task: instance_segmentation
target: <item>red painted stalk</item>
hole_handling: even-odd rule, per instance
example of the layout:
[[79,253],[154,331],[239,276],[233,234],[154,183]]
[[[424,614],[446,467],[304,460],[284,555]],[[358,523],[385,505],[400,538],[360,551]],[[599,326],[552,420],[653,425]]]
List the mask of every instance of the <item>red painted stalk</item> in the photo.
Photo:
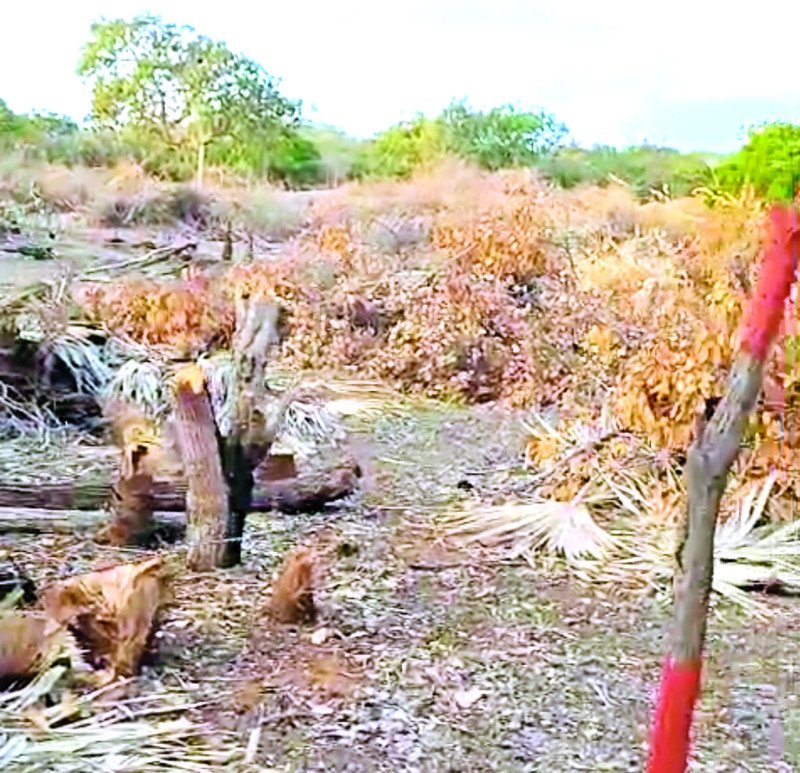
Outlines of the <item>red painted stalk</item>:
[[775,206],[770,213],[770,227],[763,254],[761,272],[755,292],[743,321],[740,334],[741,348],[757,360],[763,362],[771,343],[777,335],[785,314],[785,302],[790,292],[800,240],[800,228],[798,224],[798,214],[795,208]]
[[651,757],[647,773],[684,773],[688,759],[693,711],[699,693],[701,670],[701,661],[683,664],[676,662],[669,656],[664,663],[661,687],[651,745]]
[[713,417],[689,450],[687,465],[689,497],[686,531],[680,550],[675,599],[675,625],[674,640],[664,664],[658,702],[651,733],[647,773],[685,773],[688,763],[693,712],[699,693],[708,599],[713,578],[713,537],[719,505],[729,470],[737,454],[747,419],[762,386],[762,371],[772,342],[779,333],[794,276],[800,237],[797,208],[777,206],[770,211],[768,234],[763,251],[760,278],[740,330],[740,353],[729,381],[726,394]]

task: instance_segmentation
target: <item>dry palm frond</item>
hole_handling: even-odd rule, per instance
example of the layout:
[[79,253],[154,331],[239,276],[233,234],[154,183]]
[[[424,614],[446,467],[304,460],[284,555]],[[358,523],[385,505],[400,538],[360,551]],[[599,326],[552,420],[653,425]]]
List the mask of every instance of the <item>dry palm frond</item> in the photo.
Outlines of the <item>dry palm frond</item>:
[[188,708],[185,703],[179,703],[171,693],[162,693],[128,701],[108,700],[101,689],[79,698],[67,694],[53,705],[45,706],[42,699],[53,694],[64,671],[62,667],[54,667],[20,690],[0,693],[0,769],[66,773],[82,773],[87,770],[155,770],[206,773],[234,764],[241,758],[240,743],[231,736],[214,731],[214,747],[203,740],[210,735],[210,729],[180,717],[151,722],[146,717],[170,714],[176,715]]
[[111,378],[111,370],[104,354],[102,346],[90,340],[91,330],[83,327],[71,326],[49,344],[51,354],[65,366],[72,376],[79,392],[85,392],[89,394],[100,394]]
[[22,437],[34,435],[38,442],[49,443],[53,435],[57,433],[62,434],[64,428],[53,412],[45,406],[38,404],[32,400],[26,400],[13,388],[0,380],[0,436],[5,440],[11,437]]
[[139,408],[148,415],[155,417],[163,416],[166,411],[167,401],[163,370],[158,363],[150,361],[131,359],[122,363],[109,380],[103,392],[103,397],[107,400],[116,400],[123,401]]
[[68,659],[74,668],[85,669],[78,646],[74,638],[65,627],[41,613],[4,612],[0,614],[0,678],[19,677],[32,677],[48,669],[61,659]]
[[136,671],[153,631],[157,614],[164,598],[164,581],[161,573],[162,563],[159,556],[140,563],[122,565],[57,582],[43,593],[43,605],[48,615],[75,630],[86,645],[94,660],[108,668],[116,675],[131,675]]
[[281,445],[288,447],[302,457],[309,457],[317,446],[325,444],[335,444],[344,439],[346,433],[338,418],[322,403],[305,401],[301,398],[287,405],[277,438]]
[[[776,477],[776,473],[750,486],[745,495],[739,499],[731,515],[717,527],[714,550],[715,569],[712,590],[719,596],[759,614],[766,614],[766,607],[744,591],[751,587],[779,587],[791,592],[800,592],[800,521],[779,527],[772,525],[757,526],[763,519]],[[577,567],[579,580],[621,587],[655,589],[664,600],[668,598],[674,573],[675,543],[676,534],[673,529],[665,530],[653,515],[653,503],[635,483],[635,479],[629,477],[623,481],[609,481],[622,507],[636,519],[636,526],[617,526],[610,530],[621,548],[605,561],[584,561]]]
[[598,466],[593,456],[604,443],[618,434],[618,430],[607,402],[603,407],[598,422],[579,421],[559,422],[557,417],[550,419],[538,414],[533,414],[521,423],[528,436],[525,455],[527,464],[537,469],[537,478],[540,482],[551,478],[579,460],[590,458],[592,468]]
[[512,504],[457,513],[450,518],[449,530],[454,537],[464,537],[466,542],[509,547],[512,557],[523,555],[530,556],[538,550],[563,555],[571,562],[586,556],[601,558],[616,546],[616,539],[593,520],[586,504],[578,501],[568,502],[542,500],[527,504]]
[[715,544],[715,561],[714,590],[727,598],[732,598],[739,603],[754,606],[741,590],[754,587],[777,587],[790,592],[800,592],[800,521],[777,527],[770,524],[758,527],[763,515],[777,475],[773,473],[759,486],[755,486],[730,518],[718,528]]
[[663,529],[640,523],[631,523],[627,520],[608,529],[615,541],[614,547],[601,559],[584,559],[575,562],[573,567],[576,579],[587,585],[600,585],[621,592],[654,592],[662,603],[668,603],[670,596],[675,548],[675,540]]

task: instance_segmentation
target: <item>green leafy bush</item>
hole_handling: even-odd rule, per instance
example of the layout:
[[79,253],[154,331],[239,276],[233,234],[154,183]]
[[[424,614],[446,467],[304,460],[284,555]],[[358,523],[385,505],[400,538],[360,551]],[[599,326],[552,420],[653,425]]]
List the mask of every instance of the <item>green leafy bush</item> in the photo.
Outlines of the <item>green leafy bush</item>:
[[552,116],[543,112],[535,113],[522,111],[509,104],[484,112],[471,110],[464,102],[455,102],[446,109],[440,119],[445,128],[449,150],[458,156],[476,161],[481,167],[491,170],[528,166],[557,146],[566,133],[566,128]]
[[537,162],[537,166],[544,176],[563,187],[567,188],[582,184],[604,185],[616,178],[628,183],[639,198],[647,198],[655,191],[665,192],[671,195],[687,195],[699,186],[707,183],[709,176],[709,159],[699,154],[683,154],[673,149],[650,146],[633,147],[621,150],[611,147],[597,146],[589,150],[574,147],[564,148],[548,156],[541,157]]
[[773,123],[751,130],[748,142],[741,150],[729,157],[714,171],[714,187],[735,194],[745,186],[752,186],[757,195],[774,200],[791,200],[796,194],[800,180],[800,126],[784,123]]
[[446,129],[441,121],[418,117],[414,121],[394,126],[381,134],[371,143],[365,147],[359,170],[368,176],[406,179],[417,169],[440,161],[447,154],[449,147]]
[[498,107],[486,112],[474,111],[463,102],[453,102],[439,117],[432,119],[420,117],[410,122],[395,125],[379,135],[365,147],[358,171],[368,176],[406,178],[419,168],[439,162],[449,155],[472,161],[482,168],[492,170],[532,165],[539,158],[553,149],[561,141],[566,129],[548,114],[523,112],[510,105]]
[[314,145],[320,155],[319,168],[320,179],[318,183],[333,186],[356,175],[363,152],[363,143],[359,142],[348,136],[343,132],[333,127],[305,125],[300,130],[300,135]]

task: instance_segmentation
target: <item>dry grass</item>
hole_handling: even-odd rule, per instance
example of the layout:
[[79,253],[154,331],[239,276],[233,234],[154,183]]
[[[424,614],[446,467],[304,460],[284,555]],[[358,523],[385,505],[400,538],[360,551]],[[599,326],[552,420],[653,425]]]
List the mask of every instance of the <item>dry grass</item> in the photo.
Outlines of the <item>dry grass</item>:
[[58,666],[43,672],[26,687],[0,693],[0,765],[2,769],[66,773],[81,773],[87,770],[167,770],[204,773],[235,762],[241,755],[237,744],[229,743],[225,749],[225,736],[216,731],[218,742],[212,746],[206,739],[208,729],[179,716],[188,706],[182,698],[165,691],[148,697],[128,700],[110,696],[102,689],[78,697],[63,688],[64,667]]
[[190,184],[174,184],[153,180],[137,163],[120,161],[110,168],[65,167],[61,165],[28,162],[12,159],[0,168],[0,199],[11,199],[30,203],[33,197],[40,208],[67,215],[72,221],[96,227],[173,226],[180,224],[194,226],[218,235],[224,232],[230,223],[235,232],[252,233],[269,240],[283,239],[296,234],[303,225],[306,207],[303,202],[265,185],[250,187],[223,175],[211,175],[201,190]]

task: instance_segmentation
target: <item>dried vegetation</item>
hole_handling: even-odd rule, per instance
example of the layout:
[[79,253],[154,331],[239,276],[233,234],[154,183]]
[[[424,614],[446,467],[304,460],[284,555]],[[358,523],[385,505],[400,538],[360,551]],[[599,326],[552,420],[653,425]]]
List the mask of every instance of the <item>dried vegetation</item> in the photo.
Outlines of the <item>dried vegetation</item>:
[[[639,201],[621,186],[558,191],[525,172],[486,175],[457,164],[407,181],[347,185],[296,207],[255,191],[238,195],[223,188],[185,200],[121,170],[106,199],[97,196],[97,180],[42,176],[35,184],[45,206],[59,208],[82,226],[180,223],[221,248],[226,238],[243,248],[236,261],[193,259],[187,249],[152,248],[143,257],[55,271],[50,279],[32,286],[3,288],[2,323],[12,341],[27,340],[40,352],[37,368],[68,382],[71,389],[104,403],[124,455],[144,446],[136,461],[149,477],[175,465],[167,432],[171,378],[187,358],[199,362],[219,426],[230,411],[230,357],[239,303],[253,298],[277,301],[281,307],[279,352],[267,377],[283,387],[301,378],[307,394],[285,409],[283,440],[302,463],[316,454],[314,441],[343,433],[342,426],[367,428],[385,445],[377,480],[359,463],[330,482],[349,494],[361,474],[378,491],[386,468],[414,464],[393,457],[394,437],[413,417],[420,446],[439,430],[425,430],[425,408],[410,398],[436,398],[443,405],[495,402],[523,417],[525,442],[511,472],[489,490],[473,491],[469,482],[444,483],[454,462],[440,460],[436,480],[398,485],[386,506],[429,519],[458,542],[485,546],[484,557],[562,558],[571,576],[600,593],[655,593],[667,601],[672,571],[672,533],[686,506],[680,467],[702,409],[717,393],[731,363],[741,307],[754,283],[754,260],[761,243],[762,207],[753,197]],[[0,674],[35,677],[31,694],[0,695],[0,719],[11,715],[17,736],[27,732],[18,704],[38,701],[52,689],[40,680],[68,661],[121,677],[134,675],[151,641],[165,599],[160,560],[152,559],[59,580],[45,590],[40,611],[6,613],[0,620]],[[800,540],[794,517],[796,481],[792,476],[793,422],[800,394],[795,309],[789,309],[784,327],[786,343],[771,362],[764,404],[754,419],[725,504],[717,554],[716,593],[766,617],[770,608],[745,591],[775,586],[794,593],[800,586]],[[0,475],[20,483],[105,474],[118,456],[98,447],[98,437],[67,432],[61,404],[34,404],[23,384],[0,389]],[[289,552],[268,596],[236,631],[264,617],[292,626],[316,620],[320,592],[315,553]],[[145,742],[160,761],[170,740],[195,739],[201,725],[118,722],[120,750]],[[323,658],[315,649],[303,678],[329,686],[343,681],[337,652]],[[223,637],[223,625],[184,589],[199,628]],[[467,712],[482,697],[463,685],[452,704]],[[24,754],[0,743],[0,753],[31,761],[43,746],[30,745]],[[346,635],[323,628],[311,633],[313,647]],[[271,645],[270,656],[291,660],[283,633]],[[222,764],[223,757],[205,749],[195,769]],[[340,593],[357,610],[363,602],[342,582]],[[257,680],[250,708],[263,705],[263,684]],[[255,756],[261,719],[244,756]],[[87,736],[104,732],[106,713]],[[355,647],[363,666],[373,655]],[[37,459],[38,474],[20,458]]]

